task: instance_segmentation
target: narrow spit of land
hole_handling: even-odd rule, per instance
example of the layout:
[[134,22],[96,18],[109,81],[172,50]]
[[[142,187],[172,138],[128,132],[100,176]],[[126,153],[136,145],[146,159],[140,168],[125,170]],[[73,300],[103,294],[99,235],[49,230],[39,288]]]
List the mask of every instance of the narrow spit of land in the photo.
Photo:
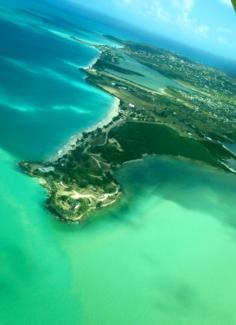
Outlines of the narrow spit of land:
[[114,105],[108,117],[97,125],[72,138],[57,154],[52,160],[45,162],[21,162],[20,166],[29,175],[38,178],[39,182],[47,189],[48,193],[46,207],[64,221],[80,222],[88,218],[93,210],[113,205],[122,193],[122,189],[115,177],[115,171],[124,163],[142,158],[147,155],[168,155],[190,159],[229,171],[234,172],[235,157],[233,153],[228,150],[226,144],[236,142],[236,79],[210,67],[193,62],[188,59],[164,50],[130,42],[124,42],[108,35],[107,37],[118,43],[118,47],[94,45],[100,52],[98,59],[84,69],[89,83],[111,94],[115,97]]

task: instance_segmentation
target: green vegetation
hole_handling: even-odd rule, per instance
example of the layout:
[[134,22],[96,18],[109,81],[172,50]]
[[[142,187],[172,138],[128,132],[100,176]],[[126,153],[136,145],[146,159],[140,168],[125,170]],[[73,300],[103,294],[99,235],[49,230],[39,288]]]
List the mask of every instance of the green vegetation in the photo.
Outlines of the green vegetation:
[[127,161],[138,159],[145,154],[153,155],[151,154],[166,155],[179,156],[204,162],[210,165],[221,166],[218,162],[218,158],[225,158],[230,157],[230,154],[220,148],[223,147],[215,145],[214,155],[205,141],[200,142],[193,139],[180,136],[176,131],[163,125],[137,122],[128,122],[118,128],[114,128],[110,133],[110,137],[115,139],[120,145],[123,150],[119,150],[112,144],[96,148],[98,153],[100,153],[103,158],[116,164],[121,164]]
[[[121,43],[123,48],[111,48],[107,46],[95,46],[101,50],[101,56],[94,66],[86,69],[87,81],[92,84],[117,97],[120,101],[119,114],[110,122],[102,128],[98,128],[92,131],[83,133],[74,146],[68,146],[62,155],[58,156],[53,162],[35,163],[21,162],[21,167],[30,175],[38,178],[43,186],[48,190],[49,195],[46,206],[63,220],[70,221],[81,221],[88,216],[91,211],[108,206],[116,202],[121,193],[121,189],[113,174],[121,165],[127,162],[142,158],[146,155],[167,155],[191,159],[218,168],[229,171],[227,163],[235,159],[234,155],[225,148],[224,144],[236,142],[236,79],[222,72],[194,62],[182,57],[161,49],[155,49],[148,46],[121,41],[109,36],[111,40]],[[164,79],[168,84],[164,88],[150,87],[150,81],[156,78]],[[140,71],[131,70],[135,67],[140,67]],[[176,81],[168,83],[168,78]]]
[[234,8],[236,12],[236,0],[232,0],[232,3],[234,7]]

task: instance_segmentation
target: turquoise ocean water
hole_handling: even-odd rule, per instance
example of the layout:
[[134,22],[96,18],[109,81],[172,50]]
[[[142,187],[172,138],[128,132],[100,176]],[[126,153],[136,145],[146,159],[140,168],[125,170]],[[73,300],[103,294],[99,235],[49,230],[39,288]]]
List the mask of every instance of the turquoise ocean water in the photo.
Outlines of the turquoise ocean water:
[[[0,324],[13,325],[19,324],[120,325],[158,324],[163,325],[232,325],[236,324],[235,300],[236,296],[236,199],[236,180],[234,176],[185,161],[163,158],[157,159],[151,158],[135,164],[129,164],[117,174],[125,190],[125,194],[119,204],[107,210],[97,213],[85,227],[60,223],[44,209],[45,192],[36,181],[19,172],[16,163],[21,159],[44,159],[51,155],[75,132],[96,122],[105,116],[113,102],[112,97],[84,83],[84,74],[76,69],[87,64],[98,55],[95,50],[69,40],[68,35],[77,35],[85,39],[106,42],[99,32],[106,27],[90,17],[86,13],[71,11],[71,17],[61,1],[56,7],[43,2],[21,2],[21,9],[15,1],[1,1],[0,22],[0,221]],[[113,27],[107,26],[110,33]]]

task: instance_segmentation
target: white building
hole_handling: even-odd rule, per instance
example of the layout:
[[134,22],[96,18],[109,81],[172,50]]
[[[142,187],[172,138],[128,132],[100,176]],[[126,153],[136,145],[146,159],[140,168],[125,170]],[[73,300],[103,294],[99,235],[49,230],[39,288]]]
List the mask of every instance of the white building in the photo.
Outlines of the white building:
[[135,105],[131,103],[129,104],[129,108],[135,108]]

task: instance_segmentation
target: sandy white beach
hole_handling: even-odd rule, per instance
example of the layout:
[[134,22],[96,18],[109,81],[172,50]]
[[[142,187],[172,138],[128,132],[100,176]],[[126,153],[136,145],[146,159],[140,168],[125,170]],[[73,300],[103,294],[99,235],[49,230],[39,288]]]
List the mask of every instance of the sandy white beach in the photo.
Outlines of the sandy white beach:
[[95,124],[90,127],[84,129],[77,134],[72,136],[66,144],[49,160],[53,162],[61,158],[73,149],[76,145],[77,141],[81,139],[82,137],[82,133],[85,132],[90,132],[95,130],[98,128],[102,128],[109,124],[113,119],[115,117],[119,114],[120,106],[120,100],[114,96],[114,100],[112,105],[107,115],[99,122]]
[[85,70],[89,70],[92,69],[95,64],[96,64],[100,57],[100,51],[98,55],[98,56],[90,61],[87,66],[81,67]]

